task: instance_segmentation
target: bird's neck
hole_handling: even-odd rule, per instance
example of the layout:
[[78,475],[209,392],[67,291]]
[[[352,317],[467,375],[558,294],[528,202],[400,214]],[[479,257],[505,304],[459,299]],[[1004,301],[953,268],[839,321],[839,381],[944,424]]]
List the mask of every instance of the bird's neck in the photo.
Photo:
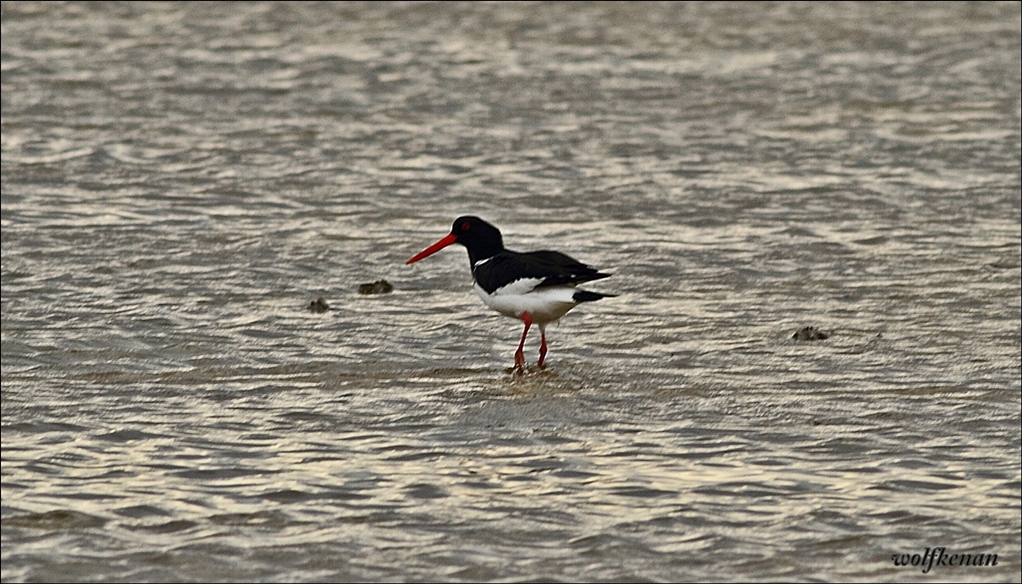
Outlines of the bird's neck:
[[501,242],[496,242],[491,244],[476,244],[467,248],[471,266],[475,266],[479,262],[491,258],[505,250]]

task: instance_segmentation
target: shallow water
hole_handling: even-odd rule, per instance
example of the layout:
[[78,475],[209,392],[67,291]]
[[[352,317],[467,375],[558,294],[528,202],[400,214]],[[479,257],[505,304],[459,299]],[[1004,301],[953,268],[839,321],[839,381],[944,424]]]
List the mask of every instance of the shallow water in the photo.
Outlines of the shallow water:
[[[3,3],[2,42],[2,577],[4,581],[305,580],[1020,580],[1022,307],[1020,303],[1020,9],[1018,4],[215,4],[59,4]],[[472,292],[465,253],[456,247],[409,267],[403,261],[440,237],[466,212],[501,226],[509,248],[556,248],[616,275],[590,287],[621,296],[579,307],[550,329],[549,368],[516,378],[508,374],[521,325],[487,311]],[[996,567],[900,567],[891,558],[927,549],[999,555]],[[391,294],[360,295],[357,285],[385,278],[395,286]],[[800,342],[791,337],[802,326],[816,326],[828,339]],[[321,314],[308,308],[320,296],[332,307]]]

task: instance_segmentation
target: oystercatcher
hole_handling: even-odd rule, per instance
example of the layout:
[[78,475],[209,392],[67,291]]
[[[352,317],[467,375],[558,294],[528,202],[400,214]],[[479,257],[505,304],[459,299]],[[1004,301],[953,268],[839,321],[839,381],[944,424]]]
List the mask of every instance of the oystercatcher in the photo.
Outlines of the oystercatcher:
[[537,324],[541,332],[541,345],[537,366],[543,369],[547,350],[545,331],[546,325],[558,319],[580,303],[594,301],[615,295],[599,293],[576,289],[576,285],[609,277],[611,274],[603,273],[562,253],[554,251],[517,252],[505,249],[500,231],[488,222],[473,216],[463,216],[456,219],[449,234],[409,259],[405,264],[411,264],[427,257],[452,244],[459,243],[467,249],[474,281],[474,289],[486,305],[506,316],[524,321],[524,330],[516,353],[514,370],[519,374],[523,373],[525,361],[523,354],[525,339],[533,323]]

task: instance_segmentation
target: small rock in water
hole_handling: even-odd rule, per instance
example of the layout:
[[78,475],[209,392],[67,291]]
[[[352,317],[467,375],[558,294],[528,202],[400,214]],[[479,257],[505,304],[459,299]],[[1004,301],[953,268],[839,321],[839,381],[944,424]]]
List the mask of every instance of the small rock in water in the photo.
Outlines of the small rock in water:
[[321,313],[330,310],[330,307],[327,303],[323,297],[319,297],[309,303],[308,309],[312,312],[317,313]]
[[800,329],[793,334],[791,338],[800,341],[810,341],[823,340],[828,339],[830,335],[812,326],[807,326]]
[[387,281],[382,279],[372,283],[359,284],[358,291],[361,294],[385,294],[393,291],[393,286]]

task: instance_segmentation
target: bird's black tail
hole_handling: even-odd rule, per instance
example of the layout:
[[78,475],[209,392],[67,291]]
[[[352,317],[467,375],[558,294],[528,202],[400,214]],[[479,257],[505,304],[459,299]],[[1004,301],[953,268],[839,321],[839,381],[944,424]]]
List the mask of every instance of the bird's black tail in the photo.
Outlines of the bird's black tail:
[[573,300],[577,303],[596,301],[606,297],[615,297],[615,294],[606,294],[593,292],[582,290],[576,290],[573,295]]

